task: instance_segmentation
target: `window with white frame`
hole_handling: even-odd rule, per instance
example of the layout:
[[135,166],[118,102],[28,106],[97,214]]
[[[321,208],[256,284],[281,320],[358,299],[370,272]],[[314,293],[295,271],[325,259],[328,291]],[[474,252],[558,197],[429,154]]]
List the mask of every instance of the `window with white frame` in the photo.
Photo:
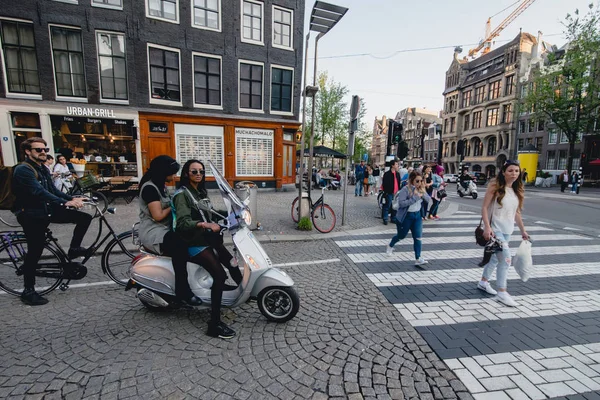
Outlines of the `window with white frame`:
[[270,130],[247,128],[235,128],[236,152],[236,176],[273,176],[273,153],[274,131]]
[[221,31],[221,15],[220,11],[221,5],[221,0],[192,0],[193,15],[192,16],[192,26],[210,30]]
[[262,110],[263,106],[262,96],[263,94],[263,64],[253,64],[242,62],[239,63],[239,87],[239,107],[243,109]]
[[201,161],[205,164],[207,176],[212,176],[212,173],[206,162],[211,161],[220,172],[224,175],[224,127],[220,126],[175,124],[176,150],[176,158],[181,165],[191,159],[196,159]]
[[92,6],[102,7],[109,8],[122,9],[123,7],[123,0],[92,0]]
[[547,154],[546,165],[546,169],[550,169],[551,170],[555,169],[556,161],[556,152],[554,151],[548,151]]
[[151,102],[176,102],[181,104],[180,66],[179,53],[176,49],[172,49],[161,47],[155,47],[149,45],[148,50],[150,87],[151,91]]
[[556,144],[557,142],[557,130],[554,128],[548,130],[548,144]]
[[28,22],[7,20],[0,19],[0,41],[4,65],[6,87],[9,93],[32,94],[41,94],[40,87],[35,44],[34,37],[33,24]]
[[263,3],[249,0],[242,0],[242,41],[257,44],[263,44]]
[[271,88],[271,111],[282,112],[292,112],[292,100],[293,70],[285,68],[272,67]]
[[559,151],[558,164],[557,169],[566,169],[567,163],[567,150],[561,150]]
[[101,97],[104,100],[128,100],[127,76],[125,43],[125,38],[124,34],[107,32],[97,32],[97,42]]
[[161,19],[170,22],[179,23],[178,4],[179,0],[146,0],[146,13],[147,17]]
[[273,46],[289,49],[293,49],[293,11],[283,8],[277,6],[273,6]]
[[57,96],[74,97],[86,97],[86,88],[83,57],[83,50],[81,36],[81,31],[77,29],[55,26],[50,26],[51,39]]
[[222,107],[221,96],[221,58],[217,57],[200,54],[194,54],[193,58],[194,78],[194,98],[195,104],[218,107]]
[[569,143],[569,140],[567,134],[563,131],[561,131],[560,139],[560,143]]

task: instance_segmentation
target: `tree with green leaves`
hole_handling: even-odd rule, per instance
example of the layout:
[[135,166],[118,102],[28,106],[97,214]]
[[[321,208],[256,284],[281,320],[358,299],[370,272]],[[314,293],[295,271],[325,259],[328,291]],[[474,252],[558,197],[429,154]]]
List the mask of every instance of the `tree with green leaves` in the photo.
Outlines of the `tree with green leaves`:
[[580,139],[580,135],[592,131],[600,109],[600,61],[597,57],[600,53],[600,9],[590,3],[588,12],[583,16],[577,9],[573,15],[568,14],[564,22],[567,44],[563,49],[549,53],[546,61],[533,71],[527,92],[520,101],[523,110],[531,111],[534,119],[550,121],[568,137],[569,145],[567,169],[571,172],[575,145]]
[[349,105],[344,101],[348,94],[347,87],[329,77],[327,71],[319,73],[317,81],[319,89],[316,97],[315,136],[315,141],[320,140],[321,145],[329,145],[336,150],[336,139],[344,129],[344,123],[348,120]]

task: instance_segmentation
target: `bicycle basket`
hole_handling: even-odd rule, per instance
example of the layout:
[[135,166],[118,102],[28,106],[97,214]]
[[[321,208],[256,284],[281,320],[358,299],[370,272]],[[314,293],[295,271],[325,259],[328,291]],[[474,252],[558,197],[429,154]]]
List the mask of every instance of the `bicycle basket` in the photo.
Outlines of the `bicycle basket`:
[[97,186],[100,185],[100,181],[98,179],[94,174],[88,173],[82,177],[77,179],[78,184],[82,190],[86,190]]

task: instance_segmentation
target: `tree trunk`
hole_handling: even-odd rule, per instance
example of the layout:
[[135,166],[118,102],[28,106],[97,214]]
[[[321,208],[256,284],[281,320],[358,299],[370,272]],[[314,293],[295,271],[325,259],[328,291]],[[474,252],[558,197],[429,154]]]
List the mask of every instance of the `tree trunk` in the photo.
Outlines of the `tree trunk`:
[[569,135],[569,147],[568,156],[567,169],[569,173],[570,174],[571,174],[573,159],[574,150],[576,138],[577,138],[577,134],[573,135],[574,136]]

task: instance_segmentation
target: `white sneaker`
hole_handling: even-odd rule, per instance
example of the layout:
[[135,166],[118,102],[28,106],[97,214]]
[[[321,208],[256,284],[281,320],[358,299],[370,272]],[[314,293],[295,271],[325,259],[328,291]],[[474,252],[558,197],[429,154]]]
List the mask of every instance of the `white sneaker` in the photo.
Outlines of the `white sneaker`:
[[388,244],[386,247],[386,254],[388,255],[392,255],[393,251],[393,247],[390,247]]
[[428,264],[428,263],[429,262],[422,257],[415,261],[415,266],[422,266]]
[[495,299],[500,302],[510,307],[515,307],[518,305],[517,304],[507,292],[498,292],[498,293]]
[[491,286],[489,282],[484,282],[480,281],[477,286],[478,289],[483,291],[487,293],[492,295],[496,295],[497,293]]

